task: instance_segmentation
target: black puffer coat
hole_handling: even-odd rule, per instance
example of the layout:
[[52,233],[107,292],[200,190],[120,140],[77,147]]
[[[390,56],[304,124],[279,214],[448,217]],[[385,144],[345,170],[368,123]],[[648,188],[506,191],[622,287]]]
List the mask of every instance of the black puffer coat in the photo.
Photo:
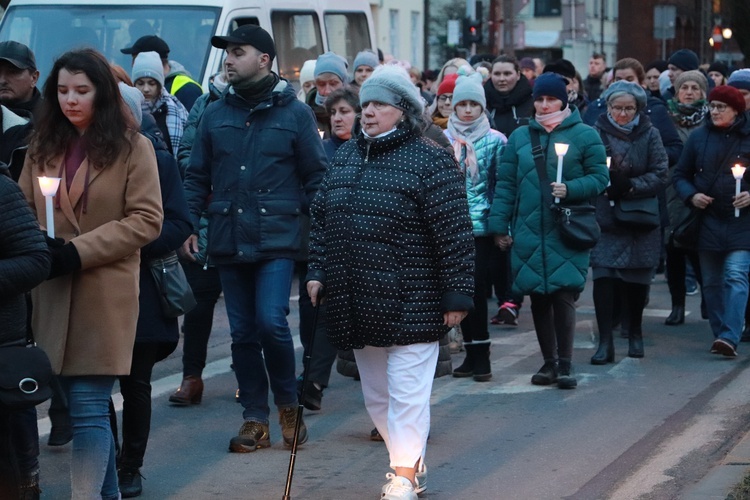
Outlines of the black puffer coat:
[[[632,192],[627,195],[628,198],[639,198],[656,195],[663,190],[668,181],[668,157],[660,137],[659,131],[654,127],[646,114],[641,112],[639,123],[630,134],[626,134],[613,127],[605,113],[600,115],[595,126],[605,144],[609,143],[612,160],[612,170],[619,169],[627,172],[633,186]],[[597,220],[602,230],[601,238],[592,250],[590,258],[592,267],[598,267],[620,269],[639,269],[656,267],[661,253],[661,228],[656,228],[650,231],[638,231],[622,227],[615,220],[609,198],[603,194],[596,198],[596,208]]]
[[490,121],[492,128],[499,131],[509,137],[514,130],[523,125],[528,125],[535,112],[531,85],[524,75],[520,75],[519,80],[511,91],[507,93],[499,93],[493,85],[491,79],[484,83],[484,87],[487,104],[487,110],[490,115]]
[[[715,198],[705,210],[697,247],[698,251],[711,251],[726,252],[738,250],[750,250],[750,208],[741,209],[739,218],[734,216],[733,200],[735,193],[735,181],[730,168],[737,162],[747,167],[750,156],[750,124],[745,113],[730,127],[721,129],[714,126],[710,120],[693,132],[686,144],[681,157],[673,172],[673,184],[678,196],[687,205],[692,206],[691,199],[694,194],[702,193]],[[741,191],[750,191],[750,168],[748,168],[741,184]],[[718,172],[717,180],[711,184]]]
[[443,313],[449,311],[470,311],[473,305],[474,242],[463,180],[453,159],[441,148],[402,126],[388,136],[369,141],[361,134],[341,146],[327,172],[322,186],[311,207],[312,225],[308,280],[322,281],[327,293],[328,334],[332,343],[340,349],[361,348],[366,345],[380,347],[437,341],[448,329],[443,323]]
[[17,184],[7,174],[7,168],[0,171],[0,326],[0,345],[24,341],[26,337],[27,320],[26,293],[46,279],[49,273],[50,257],[45,239],[35,217]]

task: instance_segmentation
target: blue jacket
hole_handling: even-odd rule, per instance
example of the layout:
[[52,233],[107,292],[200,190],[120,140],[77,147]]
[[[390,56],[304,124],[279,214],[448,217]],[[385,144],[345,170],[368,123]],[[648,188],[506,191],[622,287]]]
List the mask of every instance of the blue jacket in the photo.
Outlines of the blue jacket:
[[[691,134],[680,159],[673,172],[673,184],[678,196],[687,205],[691,205],[691,197],[697,193],[702,193],[714,198],[713,202],[705,209],[697,249],[701,251],[717,251],[750,250],[750,208],[741,209],[739,218],[734,216],[733,200],[735,193],[735,180],[730,169],[736,162],[747,166],[750,155],[750,123],[743,114],[733,125],[726,129],[717,129],[709,120]],[[741,182],[741,191],[750,191],[750,167]],[[711,184],[716,176],[716,181]]]
[[297,100],[294,89],[284,80],[280,80],[269,97],[253,107],[231,89],[223,98],[210,104],[205,111],[199,125],[184,184],[195,235],[199,230],[199,219],[208,199],[212,195],[206,210],[209,220],[207,249],[209,257],[217,264],[248,263],[280,258],[294,259],[298,253],[301,235],[300,218],[317,191],[327,165],[324,149],[310,108]]

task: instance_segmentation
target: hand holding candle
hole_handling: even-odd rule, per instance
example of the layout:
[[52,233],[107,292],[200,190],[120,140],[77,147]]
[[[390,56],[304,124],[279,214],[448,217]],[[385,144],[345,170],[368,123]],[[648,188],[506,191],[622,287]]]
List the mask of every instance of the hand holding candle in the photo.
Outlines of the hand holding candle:
[[54,239],[55,237],[54,222],[53,199],[58,189],[61,180],[60,178],[43,176],[38,178],[40,189],[45,197],[46,225],[47,233],[48,237]]
[[[567,152],[570,145],[563,143],[555,143],[555,150],[558,160],[557,164],[556,183],[562,183],[562,179],[563,159]],[[560,202],[560,197],[555,197],[554,203],[559,204]]]
[[[736,182],[735,189],[735,197],[739,196],[741,188],[741,181],[746,169],[747,168],[739,164],[735,164],[731,169],[734,178]],[[739,217],[740,213],[740,209],[735,207],[734,213],[735,217]]]

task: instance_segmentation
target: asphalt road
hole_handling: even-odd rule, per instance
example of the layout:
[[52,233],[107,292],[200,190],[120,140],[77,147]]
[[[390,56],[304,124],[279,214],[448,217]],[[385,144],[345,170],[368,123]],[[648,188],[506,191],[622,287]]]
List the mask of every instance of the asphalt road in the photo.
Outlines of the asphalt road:
[[[712,338],[706,321],[700,320],[699,295],[687,299],[688,316],[684,325],[670,328],[662,324],[671,304],[663,276],[657,276],[644,320],[645,359],[627,358],[627,339],[616,338],[616,364],[593,366],[588,361],[594,350],[595,325],[590,282],[580,300],[573,366],[580,386],[569,391],[530,385],[530,377],[543,364],[526,302],[517,327],[491,326],[493,379],[485,383],[447,377],[435,380],[432,397],[432,426],[427,455],[428,483],[427,499],[681,499],[734,447],[750,428],[750,403],[746,389],[750,383],[750,345],[741,345],[738,359],[721,358],[708,352]],[[228,324],[220,302],[212,336],[202,405],[185,408],[169,406],[167,398],[181,380],[180,348],[154,371],[152,434],[143,469],[144,499],[275,499],[283,496],[290,454],[282,445],[279,426],[271,422],[272,448],[248,454],[231,454],[226,447],[241,425],[241,409],[234,401],[235,379],[230,369]],[[334,372],[330,386],[325,392],[322,412],[304,414],[311,438],[298,452],[291,498],[318,500],[377,499],[389,465],[384,445],[368,440],[372,425],[364,409],[359,383]],[[40,408],[42,498],[69,498],[70,445],[54,449],[45,445],[49,424],[44,406]],[[296,299],[289,318],[294,334],[297,330]],[[462,354],[454,356],[454,367],[461,363]]]

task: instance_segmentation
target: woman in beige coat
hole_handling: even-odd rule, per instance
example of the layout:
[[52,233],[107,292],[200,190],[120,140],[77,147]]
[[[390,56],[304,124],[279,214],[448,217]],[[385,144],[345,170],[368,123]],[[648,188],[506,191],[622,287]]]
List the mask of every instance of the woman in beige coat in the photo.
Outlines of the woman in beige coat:
[[83,49],[63,54],[55,63],[43,91],[44,99],[19,184],[43,228],[47,229],[45,201],[37,180],[41,176],[62,178],[54,203],[55,240],[47,238],[53,260],[49,279],[33,291],[33,327],[37,341],[48,354],[56,371],[60,374],[68,398],[74,434],[71,468],[72,498],[118,499],[114,443],[109,424],[108,402],[116,376],[129,374],[138,314],[140,248],[158,236],[163,218],[156,160],[151,143],[138,133],[132,116],[127,113],[106,59],[93,49]]

